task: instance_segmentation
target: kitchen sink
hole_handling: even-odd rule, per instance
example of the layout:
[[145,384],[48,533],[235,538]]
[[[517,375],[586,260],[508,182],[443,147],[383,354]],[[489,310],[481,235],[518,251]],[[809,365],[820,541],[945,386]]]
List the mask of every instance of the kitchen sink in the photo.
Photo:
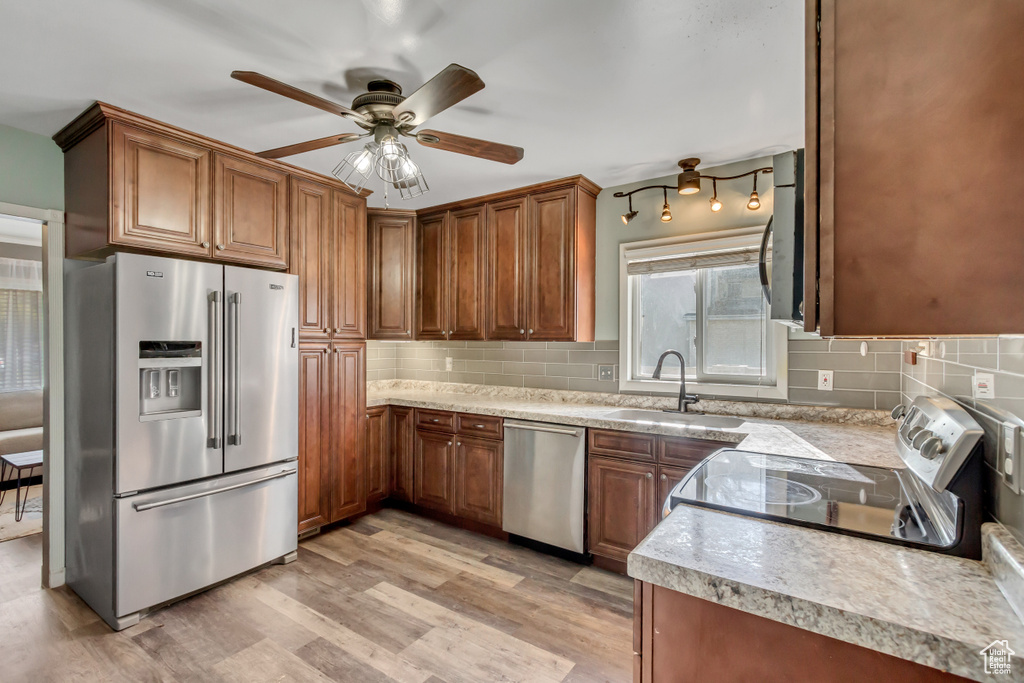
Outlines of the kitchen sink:
[[692,413],[678,413],[654,410],[634,409],[623,409],[605,413],[604,417],[611,419],[632,420],[659,423],[672,423],[699,426],[709,428],[735,428],[744,424],[744,420],[740,418]]

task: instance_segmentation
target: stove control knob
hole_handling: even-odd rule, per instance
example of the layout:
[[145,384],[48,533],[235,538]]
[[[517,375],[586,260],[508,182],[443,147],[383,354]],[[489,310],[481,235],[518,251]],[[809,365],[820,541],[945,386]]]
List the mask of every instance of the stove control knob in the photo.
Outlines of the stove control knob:
[[902,404],[898,404],[895,408],[892,409],[891,414],[892,419],[898,420],[905,415],[906,411],[906,407]]
[[935,458],[943,452],[944,448],[941,439],[935,436],[931,436],[922,443],[919,450],[924,458],[931,460]]
[[920,450],[925,441],[935,436],[934,433],[926,429],[919,429],[915,431],[912,431],[911,438],[911,443],[914,448]]

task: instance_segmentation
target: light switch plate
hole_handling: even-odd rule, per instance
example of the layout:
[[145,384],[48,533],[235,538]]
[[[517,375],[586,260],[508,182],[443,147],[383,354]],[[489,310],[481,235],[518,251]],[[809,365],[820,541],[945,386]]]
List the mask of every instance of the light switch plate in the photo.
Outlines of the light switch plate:
[[994,375],[991,373],[976,372],[974,376],[974,383],[973,390],[974,398],[979,399],[995,399],[994,380]]
[[445,371],[449,371],[449,372],[453,370],[453,358],[451,357],[446,357],[445,360]]
[[834,370],[818,370],[818,389],[824,391],[833,391],[834,377]]
[[598,365],[598,376],[599,380],[606,381],[614,381],[614,365]]

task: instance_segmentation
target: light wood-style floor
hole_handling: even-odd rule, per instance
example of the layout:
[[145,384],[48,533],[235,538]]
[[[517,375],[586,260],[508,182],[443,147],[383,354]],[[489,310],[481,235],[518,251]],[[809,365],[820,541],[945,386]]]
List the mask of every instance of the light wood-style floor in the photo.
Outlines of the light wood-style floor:
[[0,543],[0,681],[316,681],[434,683],[479,683],[493,681],[630,681],[632,660],[632,582],[627,578],[572,563],[395,510],[385,510],[301,543],[297,562],[267,568],[156,612],[135,626],[115,634],[66,587],[51,591],[39,590],[41,539],[39,535]]

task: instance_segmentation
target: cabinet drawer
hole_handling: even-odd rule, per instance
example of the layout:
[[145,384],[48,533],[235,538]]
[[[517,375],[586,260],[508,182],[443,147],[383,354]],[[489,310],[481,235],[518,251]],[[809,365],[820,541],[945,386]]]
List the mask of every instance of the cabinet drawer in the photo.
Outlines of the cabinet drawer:
[[588,450],[589,454],[604,455],[649,461],[655,461],[655,445],[658,438],[653,435],[604,430],[590,429],[589,433]]
[[733,443],[688,438],[663,436],[659,438],[658,457],[659,462],[690,468],[694,467],[710,454],[722,448],[735,447]]
[[503,434],[502,430],[503,422],[502,418],[498,417],[459,413],[457,416],[457,432],[461,435],[474,435],[486,438],[503,439]]
[[420,409],[416,410],[416,427],[422,429],[451,433],[455,433],[455,414],[451,412]]

